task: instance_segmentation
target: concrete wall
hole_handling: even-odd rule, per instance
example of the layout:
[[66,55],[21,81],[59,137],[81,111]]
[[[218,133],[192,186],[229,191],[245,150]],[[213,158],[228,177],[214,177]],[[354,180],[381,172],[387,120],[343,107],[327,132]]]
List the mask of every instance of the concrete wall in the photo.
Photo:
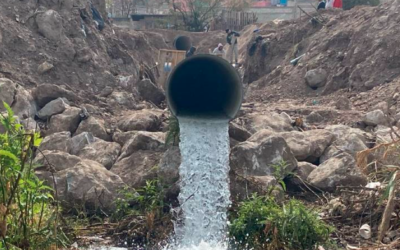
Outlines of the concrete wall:
[[[294,12],[296,8],[294,6],[291,6],[287,7],[281,7],[259,8],[251,8],[247,11],[250,12],[255,12],[258,18],[258,23],[263,23],[268,21],[272,21],[276,19],[288,20],[293,19],[300,16],[300,11],[297,7],[297,11],[295,14]],[[312,13],[316,10],[312,7],[301,6],[307,13]],[[304,15],[304,13],[301,14]]]

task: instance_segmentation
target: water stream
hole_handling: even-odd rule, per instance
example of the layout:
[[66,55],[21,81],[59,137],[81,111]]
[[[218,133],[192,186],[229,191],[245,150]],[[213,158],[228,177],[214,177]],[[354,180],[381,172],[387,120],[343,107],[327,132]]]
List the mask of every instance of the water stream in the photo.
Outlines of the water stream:
[[176,234],[180,249],[184,250],[201,249],[227,249],[224,246],[227,241],[227,209],[230,204],[229,177],[229,152],[228,119],[209,120],[205,119],[195,119],[179,117],[180,131],[180,147],[182,158],[182,162],[179,171],[181,180],[179,200],[181,209],[183,214],[183,225],[176,227]]

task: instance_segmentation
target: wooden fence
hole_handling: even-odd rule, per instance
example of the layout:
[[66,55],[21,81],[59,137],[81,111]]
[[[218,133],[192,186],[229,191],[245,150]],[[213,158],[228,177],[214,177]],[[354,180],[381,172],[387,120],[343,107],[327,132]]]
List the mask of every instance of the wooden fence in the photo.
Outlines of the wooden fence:
[[257,22],[257,16],[255,13],[243,12],[231,11],[223,10],[219,19],[216,23],[214,29],[217,30],[223,30],[228,28],[230,29],[237,30],[237,31],[241,30],[247,25],[252,24]]

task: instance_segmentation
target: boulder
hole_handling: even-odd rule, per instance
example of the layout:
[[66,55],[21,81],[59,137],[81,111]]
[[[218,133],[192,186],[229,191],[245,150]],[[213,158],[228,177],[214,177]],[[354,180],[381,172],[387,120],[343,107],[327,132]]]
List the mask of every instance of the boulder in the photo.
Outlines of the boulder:
[[54,172],[62,171],[66,169],[74,167],[77,163],[81,161],[81,158],[78,157],[73,155],[68,154],[67,152],[55,150],[54,151],[46,150],[41,152],[35,157],[34,162],[34,163],[38,165],[38,168],[44,169],[48,171],[50,170],[54,170]]
[[327,77],[328,75],[326,70],[322,69],[314,69],[306,72],[305,78],[306,84],[310,87],[314,89],[321,87],[323,87],[326,83]]
[[34,132],[34,131],[39,132],[40,130],[40,128],[36,121],[34,119],[29,117],[30,118],[25,119],[21,121],[21,125],[24,127],[25,131],[29,131]]
[[63,131],[65,132],[55,133],[53,134],[45,137],[41,143],[39,147],[40,152],[41,151],[50,150],[56,150],[61,151],[68,152],[68,147],[69,141],[71,137],[71,133],[67,131]]
[[43,13],[39,13],[36,17],[36,25],[37,23],[39,33],[48,39],[52,41],[59,41],[63,38],[64,34],[64,30],[62,22],[62,18],[57,11],[53,10],[48,10]]
[[383,111],[381,110],[375,110],[373,111],[367,112],[363,118],[363,122],[367,125],[372,126],[382,125],[386,125],[387,124],[387,120]]
[[65,111],[67,105],[64,101],[63,98],[58,98],[48,103],[39,111],[37,115],[40,119],[45,120],[49,118],[54,115],[59,114]]
[[342,153],[329,159],[320,165],[309,174],[307,181],[313,185],[322,190],[331,192],[335,190],[337,186],[365,186],[367,183],[367,178],[359,169],[356,165],[354,157],[347,153]]
[[44,107],[47,103],[60,97],[62,97],[68,99],[69,101],[73,101],[77,100],[77,99],[76,95],[72,92],[65,89],[59,86],[52,84],[44,84],[39,86],[33,90],[32,95],[34,99],[39,107]]
[[59,199],[60,199],[64,207],[73,209],[79,207],[85,207],[87,211],[91,213],[95,212],[99,209],[107,213],[112,212],[115,207],[115,203],[114,202],[118,196],[118,192],[126,186],[125,184],[119,176],[109,171],[102,165],[94,161],[86,160],[82,160],[72,168],[68,168],[62,171],[57,172],[55,176],[57,183]]
[[107,142],[99,139],[99,140],[87,145],[81,150],[78,152],[78,156],[83,159],[87,159],[99,162],[101,164],[107,169],[110,170],[116,161],[121,151],[121,147],[118,143],[112,142]]
[[122,152],[120,158],[119,156],[119,160],[129,156],[130,155],[135,152],[141,150],[147,150],[160,151],[164,149],[165,135],[164,133],[160,132],[155,132],[139,131],[127,142],[126,142],[122,149]]
[[247,141],[254,142],[261,142],[263,141],[272,135],[277,135],[283,137],[290,148],[293,154],[297,160],[302,161],[306,160],[313,162],[317,160],[324,152],[327,147],[331,144],[334,139],[334,135],[329,131],[321,129],[311,130],[303,132],[295,131],[287,132],[275,133],[269,130],[262,130],[250,137]]
[[313,164],[306,162],[298,162],[298,165],[295,171],[295,174],[304,181],[306,181],[311,172],[317,168],[317,166]]
[[261,113],[263,114],[255,113],[244,116],[244,127],[252,134],[253,134],[263,129],[268,129],[277,132],[292,131],[293,129],[292,125],[291,124],[288,120],[288,119],[282,116],[277,113],[272,112],[270,113]]
[[314,111],[312,112],[308,115],[307,115],[305,119],[307,123],[314,124],[320,123],[324,121],[325,120],[323,116],[319,113]]
[[350,134],[354,135],[365,144],[368,145],[369,141],[372,141],[373,139],[372,135],[369,134],[362,130],[357,128],[353,128],[346,125],[329,125],[325,127],[325,130],[327,130],[333,133],[336,139],[338,138],[342,138]]
[[137,89],[140,96],[143,100],[148,101],[158,106],[165,100],[165,96],[162,90],[154,84],[149,79],[145,79],[140,81],[137,83]]
[[289,173],[294,170],[297,165],[297,161],[291,150],[283,137],[274,135],[271,136],[259,142],[254,142],[248,141],[240,143],[235,147],[232,150],[230,157],[230,165],[232,170],[237,174],[244,176],[259,176],[272,175],[274,171],[273,165],[278,164],[284,161],[287,165],[285,172]]
[[94,136],[103,140],[107,141],[111,141],[111,135],[107,133],[107,131],[104,124],[104,121],[90,116],[89,118],[84,120],[80,123],[78,128],[76,132],[74,133],[77,135],[83,132],[90,132]]
[[37,109],[36,104],[31,94],[21,86],[18,86],[16,92],[14,103],[13,102],[12,108],[15,114],[16,115],[21,119],[34,118],[37,112]]
[[63,131],[68,131],[72,133],[73,134],[77,129],[81,120],[81,109],[74,107],[67,107],[65,111],[63,113],[56,115],[54,115],[50,118],[48,131],[46,131],[46,134],[50,134]]
[[113,141],[118,143],[122,146],[124,146],[126,143],[127,142],[135,136],[138,131],[132,131],[122,132],[118,131],[113,133],[112,139]]
[[54,68],[54,65],[46,61],[47,62],[44,62],[38,66],[37,72],[41,75],[49,71]]
[[255,192],[259,195],[266,195],[266,194],[270,195],[270,193],[276,186],[278,184],[276,180],[273,176],[240,176],[236,175],[231,170],[230,179],[230,188],[231,198],[233,202],[238,202],[250,198]]
[[335,140],[333,144],[327,148],[320,158],[320,163],[324,162],[330,158],[343,152],[349,153],[351,155],[356,156],[357,152],[364,150],[368,148],[366,144],[364,142],[358,135],[353,133],[349,133]]
[[84,132],[71,138],[68,142],[68,151],[69,153],[74,155],[78,155],[85,146],[91,144],[95,142],[95,138],[92,134],[87,132]]
[[108,96],[107,101],[109,103],[114,106],[119,105],[123,106],[130,109],[135,109],[136,107],[136,102],[132,94],[127,92],[121,92],[115,91],[110,95]]
[[6,78],[0,78],[0,111],[5,111],[5,109],[3,105],[3,102],[7,103],[10,107],[13,102],[14,102],[14,98],[16,93],[16,84],[12,81]]
[[150,110],[141,110],[133,112],[129,115],[125,116],[119,121],[117,125],[120,130],[125,131],[130,131],[134,130],[143,131],[158,131],[160,127],[161,123],[161,121],[158,115]]
[[229,125],[229,134],[230,138],[232,138],[237,141],[240,142],[246,141],[247,139],[251,137],[251,134],[244,128],[240,126],[235,123],[231,122]]
[[141,187],[146,184],[146,181],[156,178],[157,174],[157,167],[160,161],[162,154],[161,152],[147,151],[137,151],[128,157],[123,159],[119,161],[112,167],[111,171],[116,174],[120,176],[128,185],[132,187],[137,188]]
[[178,146],[170,146],[166,151],[162,157],[159,165],[158,172],[158,176],[162,181],[164,183],[168,185],[171,185],[175,183],[179,180],[179,167],[181,163],[181,157],[180,150]]

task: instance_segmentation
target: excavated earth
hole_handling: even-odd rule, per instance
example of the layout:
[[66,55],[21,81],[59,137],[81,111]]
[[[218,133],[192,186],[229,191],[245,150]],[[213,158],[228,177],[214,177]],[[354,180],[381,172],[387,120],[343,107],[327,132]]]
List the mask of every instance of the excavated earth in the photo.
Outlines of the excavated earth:
[[[35,158],[38,176],[52,184],[50,171],[55,173],[59,197],[67,214],[83,206],[88,213],[110,213],[115,209],[114,202],[123,187],[141,188],[148,180],[158,179],[167,187],[167,202],[175,205],[178,192],[180,155],[178,146],[165,145],[169,115],[157,66],[159,49],[171,49],[174,38],[179,35],[190,36],[199,53],[207,53],[220,43],[226,43],[224,31],[194,33],[165,30],[136,31],[120,28],[105,20],[104,29],[100,30],[93,18],[89,0],[26,0],[22,1],[2,0],[0,4],[0,100],[9,103],[27,130],[40,130],[44,138]],[[318,206],[326,218],[331,216],[329,206],[321,201],[313,199],[305,192],[304,182],[321,196],[333,198],[337,196],[337,186],[364,186],[373,180],[357,163],[357,152],[368,150],[381,143],[391,142],[400,124],[400,50],[397,42],[400,38],[399,15],[400,9],[399,0],[376,7],[357,7],[349,11],[331,10],[314,14],[319,21],[311,22],[308,16],[292,21],[278,21],[248,26],[241,33],[239,44],[245,99],[237,118],[231,122],[229,134],[231,139],[230,176],[232,199],[235,203],[249,197],[252,192],[267,193],[278,184],[273,166],[283,161],[287,164],[283,173],[291,194],[303,197],[312,206]],[[371,241],[363,241],[358,234],[358,227],[363,218],[333,224],[339,229],[334,238],[342,246],[349,244],[372,245]],[[398,165],[398,158],[381,160],[382,155],[374,154],[367,162],[376,162],[375,166]],[[159,225],[168,229],[158,234],[157,240],[167,238],[172,226],[170,222]],[[106,13],[104,1],[98,0],[92,4],[105,17]],[[373,233],[377,231],[379,220],[371,224]],[[294,172],[304,183],[292,178]],[[290,61],[301,56],[293,66]]]

